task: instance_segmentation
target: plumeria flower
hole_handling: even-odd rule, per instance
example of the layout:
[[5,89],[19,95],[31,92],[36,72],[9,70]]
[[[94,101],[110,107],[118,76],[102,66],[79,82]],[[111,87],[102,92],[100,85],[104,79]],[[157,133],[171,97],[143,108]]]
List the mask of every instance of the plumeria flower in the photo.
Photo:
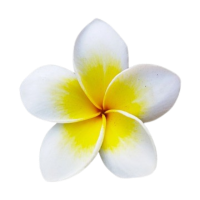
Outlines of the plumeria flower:
[[137,65],[128,69],[128,52],[126,44],[116,32],[106,23],[98,19],[96,19],[86,26],[79,35],[76,41],[74,51],[74,73],[64,68],[52,65],[42,67],[36,70],[27,77],[22,84],[20,89],[22,101],[29,112],[39,118],[57,123],[47,134],[43,141],[40,153],[40,165],[43,176],[48,181],[56,181],[68,178],[76,174],[85,168],[95,157],[99,153],[106,167],[117,176],[125,178],[145,176],[153,172],[156,166],[157,159],[155,146],[151,137],[144,123],[154,120],[166,113],[174,104],[178,96],[180,88],[180,80],[178,76],[170,71],[161,67],[153,65]]

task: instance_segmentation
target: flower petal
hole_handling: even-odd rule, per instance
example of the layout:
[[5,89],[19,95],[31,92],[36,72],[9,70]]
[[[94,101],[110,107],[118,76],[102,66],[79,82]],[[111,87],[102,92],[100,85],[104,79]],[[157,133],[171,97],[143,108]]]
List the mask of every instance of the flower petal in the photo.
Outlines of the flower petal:
[[105,91],[108,85],[114,77],[124,69],[128,68],[128,51],[125,43],[120,37],[109,25],[102,21],[98,19],[96,19],[83,29],[83,30],[79,35],[76,41],[74,51],[74,56],[75,70],[78,76],[78,79],[82,87],[89,98],[98,108],[102,108],[102,104]]
[[41,148],[40,155],[40,164],[42,173],[44,177],[47,181],[57,181],[65,179],[70,177],[76,174],[85,168],[94,158],[98,152],[101,146],[103,140],[105,127],[105,116],[104,115],[95,118],[80,122],[75,123],[63,124],[57,124],[49,131],[44,140]]
[[174,104],[178,96],[180,89],[180,80],[178,76],[172,72],[164,68],[153,65],[139,65],[126,70],[121,73],[113,79],[106,92],[104,100],[104,110],[113,109],[117,109],[125,111],[139,118],[144,122],[151,121],[159,117],[167,112]]
[[47,120],[62,123],[73,122],[91,118],[99,115],[98,109],[92,104],[84,93],[79,84],[75,75],[75,74],[64,68],[56,66],[51,65],[38,68],[25,79],[20,88],[21,96],[23,102],[26,108],[29,112],[37,117]]
[[149,174],[153,172],[156,167],[156,163],[157,159],[155,147],[151,138],[147,130],[144,125],[140,120],[133,116],[123,111],[111,110],[107,111],[106,124],[106,128],[104,140],[100,152],[101,158],[106,166],[111,172],[120,177],[125,178],[144,176]]

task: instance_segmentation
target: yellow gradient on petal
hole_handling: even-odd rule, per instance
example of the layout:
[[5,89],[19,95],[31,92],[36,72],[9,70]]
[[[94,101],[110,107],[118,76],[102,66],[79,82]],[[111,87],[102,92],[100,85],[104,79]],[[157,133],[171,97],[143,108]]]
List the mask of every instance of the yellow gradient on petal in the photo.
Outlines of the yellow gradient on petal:
[[104,110],[117,109],[125,111],[139,118],[141,116],[146,113],[145,112],[145,108],[147,107],[148,103],[148,99],[142,98],[140,97],[144,97],[146,93],[149,93],[149,89],[141,80],[136,78],[132,78],[131,74],[127,74],[128,70],[127,69],[126,73],[122,73],[117,77],[113,81],[109,87],[105,95],[104,102]]
[[85,90],[85,92],[89,98],[98,108],[102,108],[103,106],[102,105],[105,92],[107,88],[107,87],[113,78],[122,71],[121,61],[117,59],[109,54],[99,55],[95,54],[91,54],[92,56],[87,59],[82,59],[80,62],[80,66],[77,67],[80,80]]
[[75,78],[62,78],[64,79],[60,80],[58,84],[51,88],[50,87],[51,93],[51,100],[55,109],[60,112],[60,116],[63,118],[78,119],[87,119],[99,115],[99,112],[97,108],[92,104],[83,91],[77,79]]
[[70,145],[73,150],[73,152],[76,152],[77,156],[79,156],[83,153],[90,153],[94,150],[94,146],[95,146],[100,136],[100,134],[104,134],[105,126],[105,117],[103,116],[99,116],[94,118],[87,120],[79,122],[66,124],[63,124],[61,132],[62,132],[62,142],[59,144],[64,147],[63,148],[67,145]]
[[126,142],[127,145],[132,144],[132,141],[136,142],[138,141],[140,136],[139,133],[140,127],[138,123],[134,120],[130,118],[125,116],[120,113],[109,111],[110,112],[106,114],[106,129],[103,143],[101,149],[103,150],[107,150],[116,151],[122,142]]

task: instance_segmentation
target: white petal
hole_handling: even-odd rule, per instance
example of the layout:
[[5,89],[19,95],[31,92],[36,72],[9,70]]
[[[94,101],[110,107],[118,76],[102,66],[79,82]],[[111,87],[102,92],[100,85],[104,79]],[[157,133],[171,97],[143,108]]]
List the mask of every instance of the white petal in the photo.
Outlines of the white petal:
[[65,179],[70,177],[76,174],[85,168],[94,158],[98,152],[101,146],[103,140],[105,127],[105,116],[99,117],[80,122],[67,124],[58,124],[53,127],[47,134],[43,142],[40,153],[40,164],[42,173],[44,177],[47,181],[57,181]]
[[75,70],[78,76],[79,81],[86,94],[95,105],[100,108],[102,107],[103,96],[108,85],[114,77],[124,69],[128,68],[128,51],[125,43],[120,37],[109,25],[102,21],[98,19],[96,19],[83,29],[83,30],[79,35],[76,41],[74,51],[74,56]]
[[172,72],[164,68],[158,66],[152,65],[139,65],[128,69],[124,71],[115,77],[109,86],[106,92],[104,100],[104,110],[112,109],[116,109],[125,111],[139,118],[144,122],[150,121],[155,119],[161,116],[167,112],[174,104],[178,96],[180,89],[180,80],[178,76]]
[[56,66],[50,65],[48,66],[40,67],[32,73],[25,79],[20,88],[21,96],[23,102],[26,108],[29,112],[37,117],[47,120],[62,123],[73,122],[91,118],[100,114],[97,109],[89,100],[81,88],[76,78],[75,74],[64,68]]
[[112,110],[107,112],[106,120],[106,128],[104,140],[100,152],[101,157],[104,163],[109,170],[117,176],[124,178],[138,177],[147,175],[153,172],[156,167],[157,158],[156,153],[155,147],[151,138],[147,130],[144,125],[140,120],[133,116],[123,111]]

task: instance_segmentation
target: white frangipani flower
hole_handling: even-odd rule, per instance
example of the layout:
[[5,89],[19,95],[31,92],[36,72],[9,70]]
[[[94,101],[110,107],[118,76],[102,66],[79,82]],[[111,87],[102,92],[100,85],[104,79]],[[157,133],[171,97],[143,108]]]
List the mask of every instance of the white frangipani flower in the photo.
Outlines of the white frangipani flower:
[[83,29],[76,41],[74,51],[74,65],[75,73],[64,68],[52,65],[42,67],[36,70],[26,78],[22,84],[20,89],[22,101],[29,112],[39,118],[57,123],[47,134],[43,142],[40,153],[40,164],[42,173],[45,179],[49,181],[56,181],[68,178],[76,174],[86,167],[94,158],[99,153],[104,163],[109,170],[116,175],[123,178],[144,176],[149,174],[155,170],[157,157],[155,146],[149,133],[143,122],[152,121],[166,113],[174,104],[178,96],[180,88],[180,80],[178,76],[170,71],[161,67],[153,65],[137,65],[128,69],[128,53],[127,46],[117,33],[107,24],[100,20],[96,19]]

